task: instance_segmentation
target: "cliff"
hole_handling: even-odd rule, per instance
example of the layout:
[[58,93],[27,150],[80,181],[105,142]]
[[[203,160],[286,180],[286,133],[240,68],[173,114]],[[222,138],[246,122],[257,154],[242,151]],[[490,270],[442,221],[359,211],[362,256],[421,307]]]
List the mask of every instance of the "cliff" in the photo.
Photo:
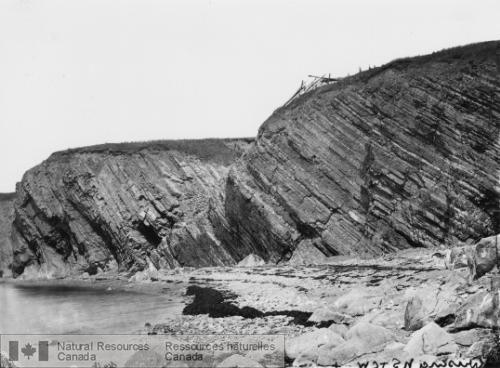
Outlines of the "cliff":
[[12,223],[14,219],[14,209],[15,193],[0,193],[0,276],[10,276],[11,274],[10,268],[13,257],[12,238]]
[[51,274],[66,274],[73,271],[94,274],[100,269],[140,270],[153,265],[157,268],[170,268],[178,266],[201,266],[231,264],[239,257],[219,243],[206,212],[222,205],[224,198],[223,185],[231,163],[247,149],[252,139],[234,140],[164,141],[144,143],[113,144],[77,149],[56,153],[40,165],[26,172],[17,189],[17,199],[14,224],[24,241],[17,244],[13,269],[15,274],[20,274],[29,266],[45,265],[44,271]]
[[139,270],[152,265],[158,267],[233,265],[252,252],[271,262],[287,261],[297,247],[303,255],[310,249],[315,255],[373,255],[411,247],[428,247],[475,241],[500,231],[499,209],[500,127],[500,42],[488,42],[448,50],[421,57],[402,59],[321,87],[300,96],[278,110],[261,126],[256,140],[160,141],[156,142],[97,146],[56,153],[40,165],[28,171],[18,186],[14,226],[21,237],[15,244],[13,268],[15,274],[21,274],[27,266],[50,265],[49,269],[95,273],[99,269]]
[[450,244],[460,241],[475,241],[484,236],[498,233],[500,223],[499,180],[500,158],[500,42],[488,42],[444,51],[427,56],[397,60],[386,65],[311,91],[279,109],[261,126],[256,143],[243,160],[233,166],[226,184],[225,214],[230,224],[229,230],[231,241],[244,245],[261,244],[264,249],[291,249],[302,243],[313,245],[327,255],[360,254],[372,255],[410,247],[427,247]]

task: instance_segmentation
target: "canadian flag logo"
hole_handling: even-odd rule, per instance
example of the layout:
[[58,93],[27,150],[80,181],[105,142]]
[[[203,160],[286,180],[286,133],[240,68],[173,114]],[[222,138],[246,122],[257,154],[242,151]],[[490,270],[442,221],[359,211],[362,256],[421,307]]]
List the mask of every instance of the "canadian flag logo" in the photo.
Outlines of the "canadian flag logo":
[[29,342],[19,348],[19,341],[9,341],[9,357],[10,361],[20,361],[20,352],[24,358],[28,360],[34,359],[38,359],[38,361],[48,361],[49,356],[48,351],[48,341],[38,341],[38,344],[32,344]]

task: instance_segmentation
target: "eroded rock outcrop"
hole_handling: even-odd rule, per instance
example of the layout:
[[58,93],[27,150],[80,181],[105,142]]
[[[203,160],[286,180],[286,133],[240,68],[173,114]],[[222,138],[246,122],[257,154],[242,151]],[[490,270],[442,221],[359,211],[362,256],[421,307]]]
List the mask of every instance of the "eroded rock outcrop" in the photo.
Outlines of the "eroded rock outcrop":
[[231,169],[226,187],[225,217],[229,223],[229,238],[243,247],[258,244],[277,260],[280,252],[285,258],[290,248],[309,241],[326,255],[349,254],[377,254],[397,249],[454,244],[459,241],[474,241],[499,232],[499,199],[500,137],[500,42],[488,42],[449,50],[422,57],[400,60],[317,89],[301,96],[278,110],[261,126],[255,145],[243,159]]
[[14,209],[15,193],[0,193],[0,276],[11,276],[11,263],[13,258],[12,239],[12,224],[14,217]]
[[19,274],[28,266],[51,265],[46,272],[66,273],[74,270],[91,274],[118,267],[122,270],[141,270],[147,268],[170,268],[178,266],[201,266],[233,264],[242,258],[237,249],[221,245],[208,218],[207,212],[221,207],[224,200],[224,183],[230,164],[244,152],[252,140],[236,140],[169,141],[156,143],[104,145],[56,153],[40,165],[28,171],[18,186],[14,225],[24,238],[26,246],[19,245],[14,258],[14,273]]

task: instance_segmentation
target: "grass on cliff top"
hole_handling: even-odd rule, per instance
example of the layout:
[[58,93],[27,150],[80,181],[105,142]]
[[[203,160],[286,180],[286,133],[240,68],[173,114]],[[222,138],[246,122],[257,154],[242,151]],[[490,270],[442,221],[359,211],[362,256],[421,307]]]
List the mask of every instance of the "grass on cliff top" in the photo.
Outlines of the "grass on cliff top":
[[500,41],[489,41],[444,49],[429,54],[410,57],[399,58],[381,66],[360,72],[352,77],[354,79],[360,79],[364,81],[388,69],[404,70],[415,67],[420,67],[431,62],[452,63],[457,61],[480,60],[492,56],[500,57]]
[[302,101],[319,90],[326,91],[333,89],[341,89],[347,86],[358,83],[366,83],[372,78],[388,70],[403,71],[416,68],[425,68],[426,64],[435,63],[452,64],[465,63],[469,61],[481,61],[488,58],[495,58],[500,69],[500,40],[495,40],[444,49],[429,54],[416,56],[399,58],[377,67],[373,67],[353,75],[340,78],[338,82],[319,86],[297,97],[290,104],[280,107],[275,111],[278,112],[284,108],[296,106]]
[[6,201],[15,199],[16,193],[14,192],[12,193],[0,193],[0,201]]
[[57,152],[51,155],[51,158],[59,158],[63,156],[71,155],[81,153],[93,153],[115,155],[137,153],[144,150],[157,151],[176,151],[197,157],[201,160],[219,163],[226,165],[230,163],[240,156],[254,140],[254,138],[225,138],[221,139],[213,138],[207,139],[164,140],[116,143],[108,143],[97,145],[70,149]]

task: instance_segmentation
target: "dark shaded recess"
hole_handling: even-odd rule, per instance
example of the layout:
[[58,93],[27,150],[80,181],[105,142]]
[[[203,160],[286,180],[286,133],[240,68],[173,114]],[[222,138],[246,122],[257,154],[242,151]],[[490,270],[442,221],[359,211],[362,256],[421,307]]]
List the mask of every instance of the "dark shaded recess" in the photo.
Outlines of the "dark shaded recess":
[[[336,256],[340,255],[339,251],[337,250],[327,243],[319,239],[319,241],[316,241],[312,244],[325,255],[328,256]],[[290,254],[290,258],[291,256],[293,254]]]
[[[14,226],[25,240],[29,248],[37,258],[39,260],[44,256],[41,250],[39,240],[53,248],[66,259],[71,255],[72,250],[70,233],[68,226],[64,223],[64,219],[56,216],[48,217],[46,213],[41,210],[31,195],[28,194],[23,206],[33,211],[38,219],[48,225],[50,232],[38,240],[26,238],[23,231],[24,227],[23,223],[20,222],[17,214],[14,220]],[[22,272],[24,272],[24,267],[28,265],[26,263],[22,268]]]
[[451,232],[452,220],[455,214],[455,213],[453,205],[453,198],[450,192],[448,190],[445,194],[446,196],[446,209],[444,213],[444,236],[447,237]]
[[498,341],[498,337],[496,343],[497,346],[491,350],[489,354],[485,357],[486,359],[486,363],[484,367],[485,368],[496,368],[500,367],[500,341]]
[[228,301],[236,296],[231,294],[225,296],[220,292],[208,287],[202,287],[195,285],[190,285],[186,291],[186,295],[194,295],[195,297],[192,303],[186,306],[183,310],[183,315],[192,315],[207,314],[213,318],[222,318],[226,317],[239,316],[250,319],[281,315],[288,316],[293,318],[292,323],[307,326],[311,326],[326,327],[333,323],[333,321],[326,321],[319,324],[307,321],[312,313],[294,310],[275,311],[269,312],[263,312],[251,307],[247,307],[239,308]]
[[369,172],[375,160],[375,155],[374,155],[371,143],[369,143],[369,142],[365,144],[365,152],[366,150],[365,156],[361,165],[360,171],[360,175],[364,178],[366,178],[369,174]]
[[399,235],[406,240],[406,241],[411,247],[416,248],[422,248],[425,246],[421,243],[416,241],[411,238],[410,234],[405,233],[405,232],[398,229],[394,229],[395,233]]
[[155,247],[159,245],[161,243],[162,239],[151,225],[146,224],[142,222],[139,222],[137,226],[137,230],[142,234],[147,241],[149,243],[155,246]]
[[365,186],[361,186],[360,191],[360,203],[362,207],[365,211],[367,214],[369,211],[371,200],[371,196],[370,192]]
[[43,239],[46,244],[53,248],[59,253],[63,255],[64,259],[68,259],[72,253],[72,241],[71,230],[70,230],[67,222],[63,218],[55,217],[48,218],[44,213],[40,213],[43,214],[43,218],[52,228],[51,234]]
[[98,273],[99,269],[96,264],[91,264],[83,271],[87,272],[90,276],[96,275]]
[[441,327],[443,327],[443,328],[455,322],[456,318],[457,317],[453,314],[447,314],[449,315],[442,316],[434,320],[435,323]]
[[482,197],[476,201],[478,206],[484,210],[490,217],[492,221],[494,235],[500,233],[500,194],[494,190],[490,188],[486,188],[482,190]]
[[474,142],[472,146],[472,150],[473,149],[477,152],[481,154],[487,151],[488,147],[485,143],[481,142]]
[[116,261],[120,264],[120,261],[122,261],[119,250],[116,246],[111,235],[98,223],[91,220],[91,219],[84,216],[88,223],[91,227],[94,232],[100,237],[105,244],[107,249],[111,252]]
[[315,228],[308,224],[302,222],[298,222],[300,223],[297,223],[297,230],[302,236],[302,238],[308,239],[312,239],[318,236],[318,234]]
[[24,264],[14,263],[11,268],[14,277],[20,276],[23,273],[26,266],[30,264],[28,263]]

